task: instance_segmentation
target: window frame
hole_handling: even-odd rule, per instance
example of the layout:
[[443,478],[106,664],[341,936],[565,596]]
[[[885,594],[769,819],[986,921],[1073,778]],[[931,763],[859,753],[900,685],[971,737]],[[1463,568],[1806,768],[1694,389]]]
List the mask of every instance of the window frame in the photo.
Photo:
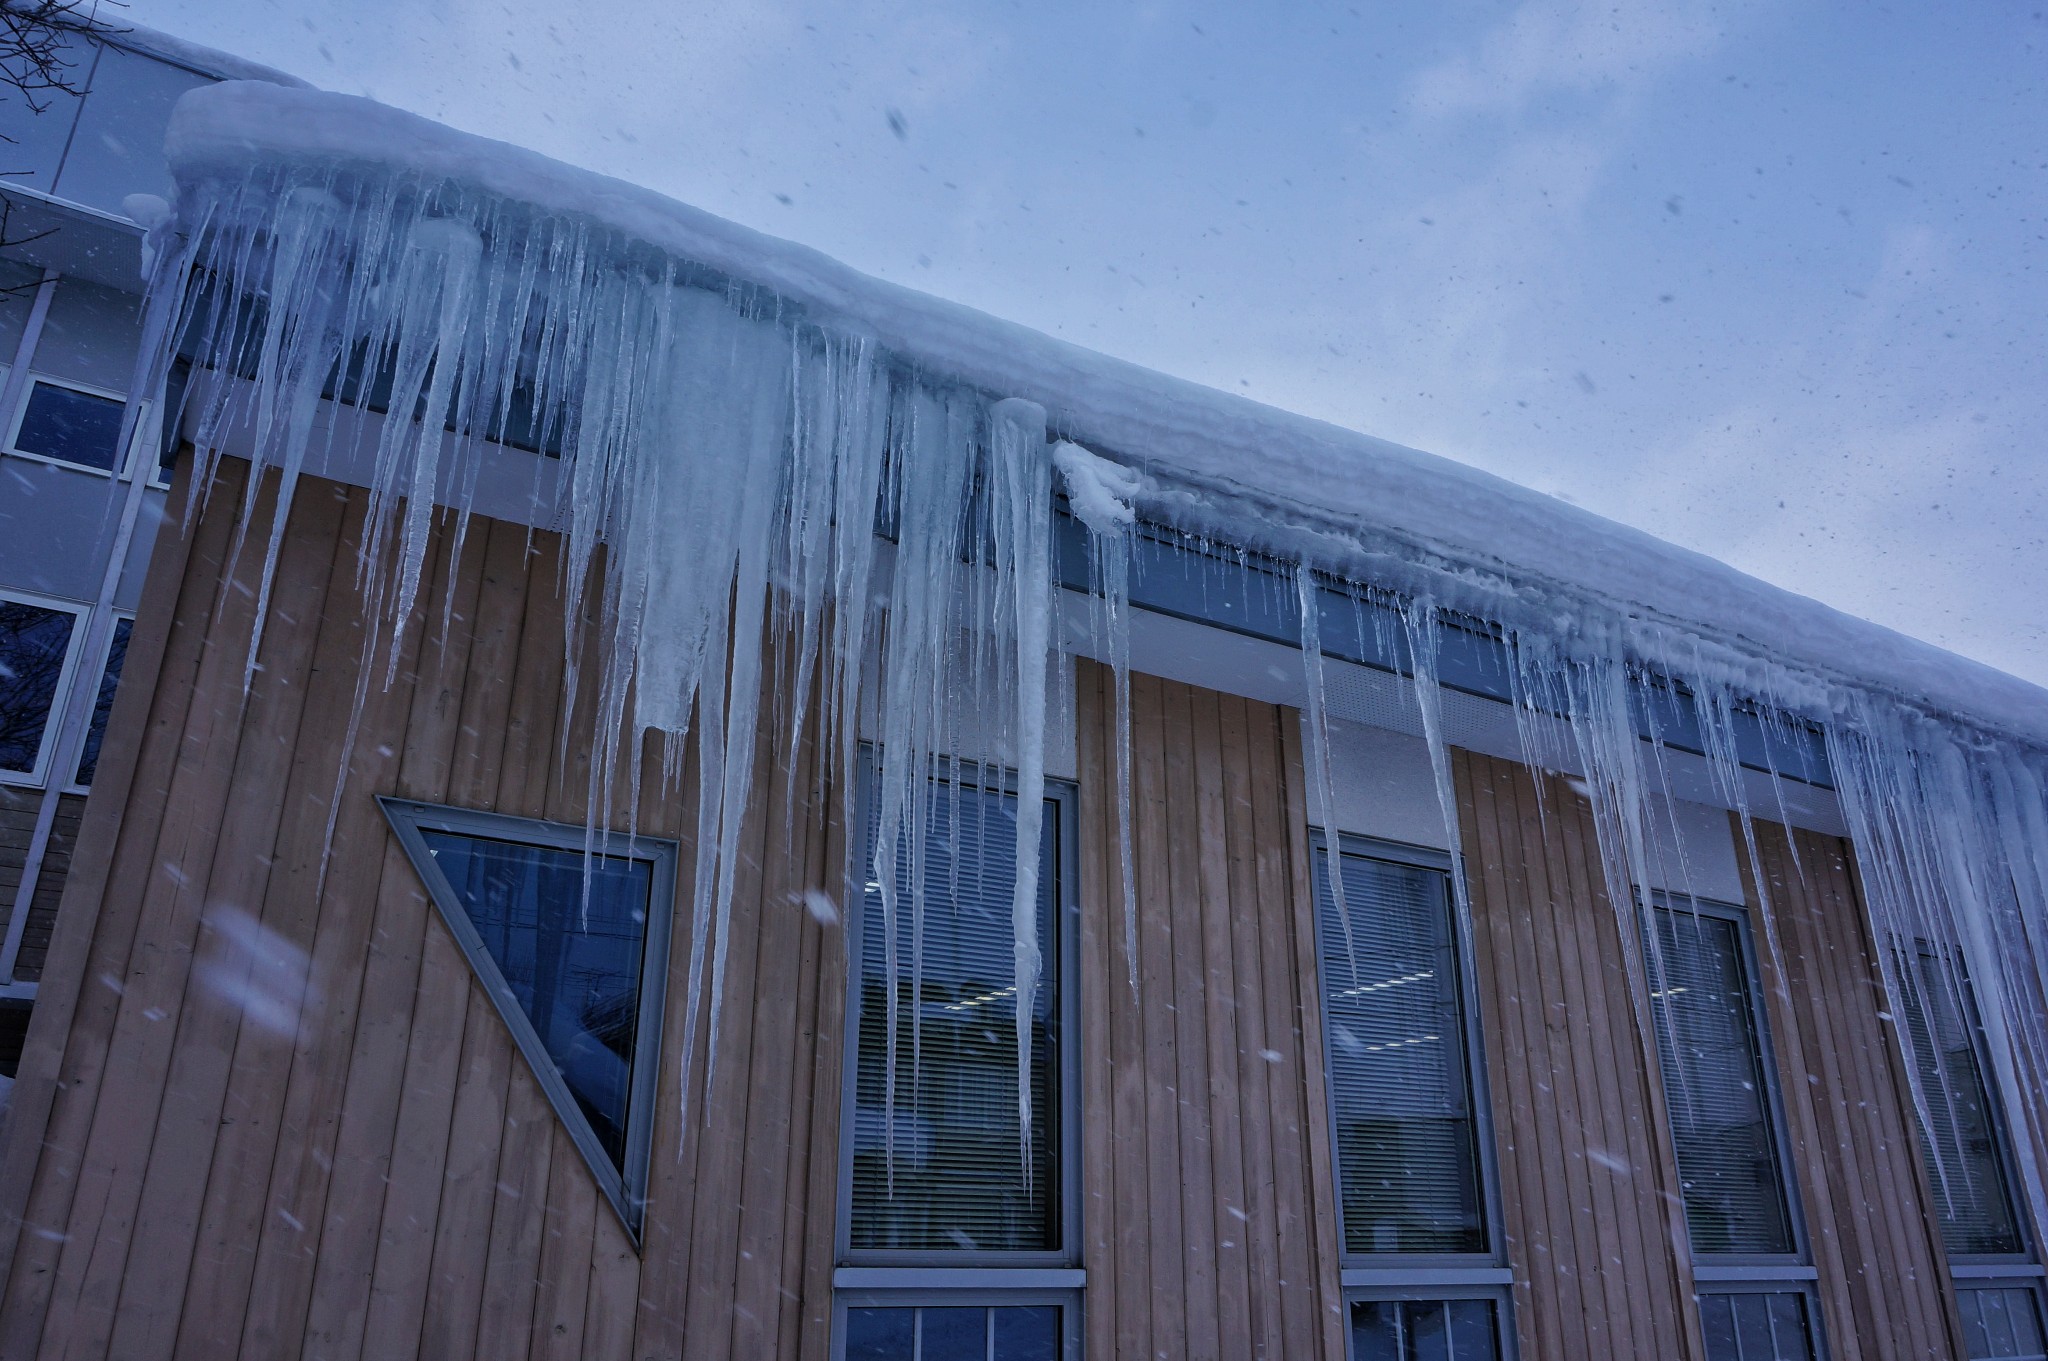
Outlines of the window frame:
[[[1696,1296],[1744,1294],[1796,1294],[1802,1298],[1810,1350],[1816,1361],[1825,1361],[1830,1356],[1810,1238],[1775,1047],[1774,1035],[1755,938],[1753,912],[1748,906],[1690,894],[1655,889],[1647,894],[1647,911],[1719,919],[1733,926],[1767,1114],[1793,1248],[1789,1253],[1711,1253],[1692,1247],[1688,1217],[1686,1242]],[[1672,1139],[1673,1171],[1678,1172],[1675,1130],[1671,1128],[1669,1087],[1664,1087],[1666,1133]],[[1659,1083],[1666,1081],[1662,1068],[1663,1037],[1659,1034],[1656,1045]],[[1654,989],[1658,981],[1649,975],[1654,962],[1644,954],[1645,981]],[[1689,1215],[1681,1185],[1678,1198],[1681,1215]],[[1652,1026],[1663,1027],[1663,1016],[1653,1007]],[[1656,930],[1654,917],[1644,924]]]
[[[860,862],[873,816],[878,762],[872,746],[862,747],[855,828],[843,892],[847,979],[844,1015],[834,1239],[835,1279],[869,1280],[862,1290],[937,1290],[966,1269],[982,1276],[1011,1272],[1042,1277],[1046,1269],[1075,1273],[1070,1289],[1077,1289],[1082,1247],[1080,1165],[1081,1035],[1079,997],[1079,795],[1074,782],[1047,776],[1043,798],[1052,805],[1043,825],[1056,836],[1053,876],[1053,942],[1061,984],[1056,1013],[1061,1039],[1055,1077],[1058,1089],[1058,1162],[1061,1245],[1055,1250],[957,1251],[856,1248],[851,1245],[853,1172],[859,1054],[860,995],[867,867]],[[1014,796],[1018,793],[1014,769],[939,757],[926,774],[927,784],[958,783],[967,788]],[[834,1357],[843,1347],[843,1314],[836,1301],[835,1295]],[[979,1289],[1006,1291],[1044,1287],[1025,1278],[1013,1287],[990,1281]]]
[[[97,682],[104,677],[108,660],[112,652],[116,633],[123,620],[130,624],[130,647],[134,642],[133,631],[137,615],[132,609],[115,608],[109,611],[109,624],[107,634],[99,653],[98,664],[88,673],[81,668],[79,675],[90,674],[94,682],[96,709],[97,703]],[[89,794],[93,786],[76,780],[77,771],[75,765],[63,792],[71,794]],[[92,710],[87,710],[84,715],[85,728],[89,736],[93,716]],[[83,761],[85,750],[82,740],[77,754],[79,762]]]
[[116,484],[139,475],[151,478],[150,485],[156,485],[153,472],[145,474],[135,466],[138,440],[148,413],[146,409],[139,412],[135,425],[129,429],[126,447],[116,451],[115,467],[104,469],[62,458],[20,449],[16,442],[36,385],[42,384],[116,402],[124,408],[123,424],[130,403],[128,394],[81,381],[45,373],[32,368],[26,371],[15,408],[7,417],[4,453],[8,456],[105,479]]
[[1520,1355],[1513,1308],[1513,1284],[1510,1278],[1494,1284],[1477,1281],[1459,1281],[1417,1290],[1392,1282],[1367,1285],[1346,1285],[1342,1292],[1343,1306],[1342,1326],[1346,1355],[1350,1357],[1353,1341],[1352,1308],[1355,1304],[1386,1301],[1406,1303],[1431,1303],[1473,1300],[1485,1300],[1493,1303],[1496,1340],[1500,1361],[1519,1361]]
[[[81,662],[91,611],[90,605],[0,585],[0,600],[72,615],[73,623],[64,659],[59,669],[34,762],[28,772],[0,769],[0,785],[34,789],[48,788],[54,777],[51,769]],[[67,780],[62,788],[72,793],[73,787]]]
[[844,1361],[847,1338],[847,1311],[852,1308],[879,1307],[992,1307],[1050,1305],[1060,1308],[1061,1361],[1080,1361],[1084,1344],[1083,1296],[1079,1286],[1050,1283],[1030,1284],[897,1285],[843,1284],[835,1276],[830,1329],[829,1361]]
[[[594,839],[586,826],[380,795],[376,799],[445,925],[449,928],[476,981],[488,993],[564,1129],[583,1156],[607,1202],[619,1216],[636,1250],[641,1246],[651,1166],[676,901],[679,848],[676,841],[597,829]],[[640,993],[628,1094],[626,1140],[621,1168],[615,1168],[586,1120],[567,1118],[577,1104],[529,1020],[509,988],[458,895],[426,845],[421,830],[652,862],[648,915],[642,946]]]
[[1351,1308],[1356,1303],[1384,1300],[1418,1302],[1482,1299],[1493,1301],[1501,1361],[1513,1361],[1518,1355],[1513,1296],[1513,1271],[1508,1259],[1488,1061],[1476,968],[1476,943],[1465,939],[1457,922],[1456,863],[1451,852],[1359,834],[1336,833],[1336,860],[1329,860],[1332,837],[1325,828],[1310,827],[1311,866],[1325,862],[1341,874],[1341,857],[1349,855],[1441,873],[1457,977],[1457,993],[1487,1249],[1479,1253],[1352,1253],[1346,1245],[1342,1169],[1334,1155],[1338,1138],[1337,1087],[1323,964],[1326,946],[1317,910],[1312,984],[1324,1039],[1322,1061],[1335,1193],[1345,1347],[1348,1355],[1352,1338]]
[[[2003,1093],[1987,1049],[1989,1038],[1982,1024],[1974,985],[1960,947],[1921,937],[1894,937],[1893,965],[1916,969],[1906,983],[1916,994],[1922,986],[1916,968],[1923,957],[1935,959],[1959,977],[1972,1061],[1976,1066],[1978,1083],[1987,1100],[1993,1127],[1993,1153],[2022,1247],[2016,1254],[1949,1253],[1943,1244],[1943,1256],[1958,1311],[1964,1291],[1983,1289],[2025,1290],[2031,1297],[2044,1331],[2048,1331],[2048,1266],[2041,1262],[2037,1229],[2016,1156]],[[1909,1070],[1918,1064],[1909,1027],[1898,1026],[1902,1061]],[[1929,1136],[1916,1111],[1909,1113],[1925,1162]],[[1930,1181],[1929,1193],[1939,1195],[1939,1187]]]

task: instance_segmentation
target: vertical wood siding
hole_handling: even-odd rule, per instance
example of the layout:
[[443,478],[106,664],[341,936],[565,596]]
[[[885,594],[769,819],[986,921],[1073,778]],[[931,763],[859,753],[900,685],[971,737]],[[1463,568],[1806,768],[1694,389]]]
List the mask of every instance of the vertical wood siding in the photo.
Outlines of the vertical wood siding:
[[[375,793],[581,823],[596,729],[589,686],[573,713],[564,709],[557,540],[517,525],[476,520],[459,546],[444,521],[391,688],[378,658],[344,781],[336,791],[365,633],[354,573],[367,505],[362,491],[309,480],[294,505],[261,654],[245,702],[242,681],[260,553],[231,558],[245,467],[229,464],[204,516],[162,534],[130,659],[58,926],[8,1128],[0,1207],[23,1226],[6,1234],[0,1356],[447,1358],[822,1356],[829,1317],[830,1227],[845,964],[841,939],[803,908],[803,891],[835,882],[840,835],[805,797],[786,824],[784,792],[817,779],[811,748],[788,770],[764,733],[745,843],[714,1097],[678,1119],[687,921],[675,933],[645,1247],[634,1250],[374,805]],[[649,781],[636,811],[622,793],[600,820],[684,842],[681,882],[690,881],[691,796]],[[263,542],[274,502],[266,489],[247,527],[249,545]]]
[[1077,749],[1081,788],[1084,1265],[1088,1274],[1088,1356],[1106,1358],[1343,1357],[1337,1244],[1298,729],[1295,711],[1147,676],[1133,676],[1133,760],[1139,992],[1133,997],[1124,932],[1115,794],[1113,685],[1105,669],[1084,661],[1078,675]]
[[1523,1361],[1575,1361],[1588,1357],[1693,1358],[1699,1348],[1674,1160],[1664,1128],[1659,1080],[1638,1039],[1617,923],[1606,897],[1590,809],[1561,777],[1477,753],[1453,751],[1462,834],[1474,919],[1476,966],[1517,1329]]
[[1776,926],[1780,959],[1758,945],[1800,1181],[1832,1354],[1874,1361],[1919,1361],[1963,1355],[1942,1251],[1903,1070],[1847,842],[1766,821],[1754,825],[1762,893],[1746,854],[1741,856],[1745,894],[1753,911],[1768,910]]

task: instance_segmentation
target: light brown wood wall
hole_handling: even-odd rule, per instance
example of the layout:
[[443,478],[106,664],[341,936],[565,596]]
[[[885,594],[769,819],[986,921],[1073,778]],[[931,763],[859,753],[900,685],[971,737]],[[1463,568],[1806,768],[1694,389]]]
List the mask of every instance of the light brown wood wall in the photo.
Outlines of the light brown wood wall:
[[1138,906],[1138,993],[1133,997],[1125,941],[1115,795],[1113,684],[1104,668],[1083,662],[1078,679],[1077,749],[1081,787],[1084,1214],[1088,1355],[1107,1359],[1344,1357],[1336,1230],[1297,713],[1292,710],[1143,675],[1132,677],[1133,832]]
[[1606,895],[1590,808],[1562,777],[1477,753],[1453,751],[1462,837],[1474,918],[1476,967],[1516,1321],[1523,1361],[1575,1361],[1589,1357],[1693,1358],[1699,1345],[1675,1166],[1663,1120],[1660,1081],[1639,1040],[1617,922]]
[[[1754,824],[1763,893],[1745,852],[1739,857],[1751,912],[1768,911],[1776,928],[1779,957],[1758,943],[1799,1180],[1833,1355],[1876,1361],[1919,1361],[1962,1356],[1945,1256],[1929,1208],[1932,1203],[1894,1030],[1882,1017],[1888,1010],[1847,841],[1760,821]],[[1733,834],[1742,846],[1741,824],[1733,822]]]
[[[562,707],[563,624],[554,537],[478,519],[457,556],[444,520],[392,689],[371,684],[345,783],[334,795],[365,631],[354,580],[365,494],[316,480],[301,487],[274,587],[273,615],[246,703],[240,697],[259,553],[229,562],[244,465],[232,464],[196,528],[165,526],[85,828],[8,1125],[0,1208],[25,1217],[4,1266],[0,1356],[456,1358],[824,1355],[844,950],[802,907],[801,890],[829,885],[838,831],[807,811],[786,829],[780,813],[788,780],[811,781],[810,754],[791,773],[763,746],[737,905],[716,1094],[685,1137],[672,1063],[660,1097],[644,1257],[635,1252],[388,830],[371,796],[379,793],[581,823],[595,731],[588,686],[575,713]],[[689,881],[689,797],[648,784],[637,812],[641,832],[684,841],[682,880]],[[680,1003],[690,940],[678,929],[669,997]],[[259,922],[273,948],[251,951],[235,917]],[[273,502],[264,496],[248,528],[251,545],[263,541]],[[678,1054],[684,1007],[671,1005],[664,1054]],[[241,1002],[264,997],[277,1024]]]

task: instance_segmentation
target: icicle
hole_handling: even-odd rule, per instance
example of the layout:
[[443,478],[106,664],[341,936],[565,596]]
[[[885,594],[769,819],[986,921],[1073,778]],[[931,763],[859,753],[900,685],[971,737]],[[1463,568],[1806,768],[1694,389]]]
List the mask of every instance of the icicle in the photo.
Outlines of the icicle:
[[1013,746],[1018,768],[1016,853],[1012,916],[1020,1150],[1027,1192],[1031,1189],[1031,1082],[1032,1010],[1043,962],[1038,937],[1039,866],[1045,783],[1046,674],[1052,656],[1051,633],[1054,587],[1051,565],[1051,466],[1046,445],[1044,408],[1029,402],[1009,398],[992,407],[990,428],[992,502],[990,518],[999,596],[1009,605],[1014,623],[1015,691]]
[[1067,491],[1070,509],[1089,531],[1091,583],[1098,640],[1109,655],[1114,685],[1116,801],[1123,932],[1129,984],[1134,997],[1138,990],[1137,906],[1132,827],[1133,776],[1132,771],[1130,678],[1130,576],[1136,515],[1133,503],[1144,487],[1142,475],[1104,460],[1077,444],[1063,441],[1054,446],[1053,457]]
[[1351,982],[1355,985],[1358,978],[1358,958],[1345,894],[1330,755],[1330,744],[1324,664],[1320,641],[1320,590],[1313,569],[1303,562],[1295,567],[1306,694],[1304,717],[1308,732],[1308,776],[1321,801],[1326,841],[1327,875],[1336,912],[1343,929]]
[[1403,606],[1402,617],[1411,664],[1414,689],[1430,759],[1434,785],[1450,850],[1455,922],[1462,959],[1476,959],[1473,916],[1453,774],[1443,730],[1438,669],[1440,635],[1435,605],[1427,599],[1412,599]]

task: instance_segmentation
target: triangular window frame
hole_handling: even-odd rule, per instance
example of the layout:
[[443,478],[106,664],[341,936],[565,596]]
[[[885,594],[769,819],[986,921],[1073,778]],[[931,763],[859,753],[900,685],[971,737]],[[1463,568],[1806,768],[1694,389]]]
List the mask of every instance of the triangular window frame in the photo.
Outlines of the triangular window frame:
[[[436,908],[504,1022],[544,1093],[636,1246],[640,1245],[649,1171],[675,897],[678,849],[673,841],[597,831],[594,838],[586,827],[379,795],[379,805]],[[648,862],[651,867],[646,933],[643,941],[639,1002],[629,1080],[623,1170],[612,1161],[551,1058],[530,1018],[484,943],[460,895],[429,850],[423,833],[429,831],[472,837]]]

